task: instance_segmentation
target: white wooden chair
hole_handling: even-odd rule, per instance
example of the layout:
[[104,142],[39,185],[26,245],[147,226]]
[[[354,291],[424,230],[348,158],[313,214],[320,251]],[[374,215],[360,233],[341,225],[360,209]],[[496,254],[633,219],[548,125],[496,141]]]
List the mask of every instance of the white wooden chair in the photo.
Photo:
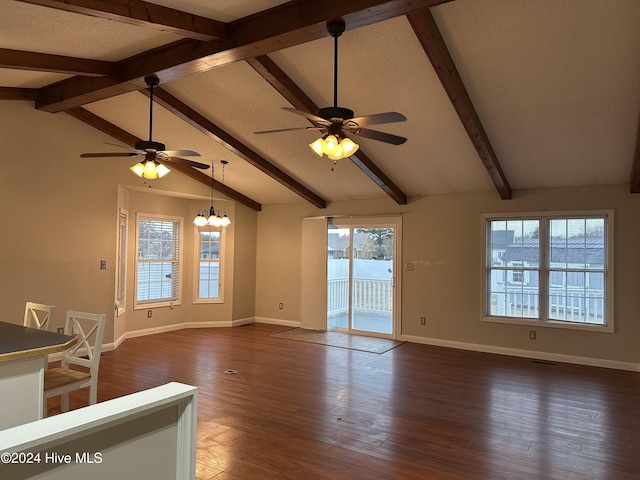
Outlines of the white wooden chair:
[[97,403],[97,386],[99,365],[106,320],[106,314],[96,314],[69,310],[66,317],[65,330],[65,335],[77,335],[78,339],[76,344],[63,352],[61,363],[60,367],[46,370],[44,378],[44,417],[46,417],[47,399],[54,396],[62,395],[61,406],[62,413],[69,410],[69,392],[78,389],[89,387],[89,406]]
[[48,330],[53,323],[55,312],[55,306],[46,305],[33,302],[26,302],[23,326],[44,330]]

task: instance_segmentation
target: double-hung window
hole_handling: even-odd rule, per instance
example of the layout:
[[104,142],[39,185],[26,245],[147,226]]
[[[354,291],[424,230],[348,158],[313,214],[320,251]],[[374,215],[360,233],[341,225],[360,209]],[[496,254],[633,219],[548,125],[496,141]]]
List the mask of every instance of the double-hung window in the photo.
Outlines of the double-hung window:
[[484,301],[484,320],[513,323],[555,326],[613,332],[613,214],[610,210],[585,213],[546,213],[538,215],[483,215],[485,256],[483,283]]
[[182,236],[182,219],[178,218],[138,213],[137,217],[136,248],[136,263],[135,304],[136,308],[147,308],[151,306],[166,306],[180,303],[181,240]]
[[196,263],[195,269],[196,275],[196,286],[194,294],[194,303],[218,303],[223,301],[222,287],[223,285],[223,275],[222,260],[224,257],[224,236],[225,230],[219,227],[197,227],[195,235],[195,241]]

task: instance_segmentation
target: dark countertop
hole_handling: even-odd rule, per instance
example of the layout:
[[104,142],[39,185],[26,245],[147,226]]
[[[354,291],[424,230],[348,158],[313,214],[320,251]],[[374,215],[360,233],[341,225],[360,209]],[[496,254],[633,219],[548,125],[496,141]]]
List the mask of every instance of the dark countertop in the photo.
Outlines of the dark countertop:
[[62,351],[75,344],[78,339],[74,336],[63,335],[57,333],[30,328],[15,324],[0,321],[0,362],[5,362],[17,359],[53,353]]

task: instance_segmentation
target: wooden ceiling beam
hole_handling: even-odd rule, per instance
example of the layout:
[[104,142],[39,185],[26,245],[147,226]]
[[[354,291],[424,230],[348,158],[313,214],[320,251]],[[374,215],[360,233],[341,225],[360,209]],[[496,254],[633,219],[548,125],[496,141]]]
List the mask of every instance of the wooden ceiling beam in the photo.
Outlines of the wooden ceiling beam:
[[[66,113],[100,131],[133,148],[137,142],[141,139],[85,109],[78,107],[66,111]],[[193,167],[189,167],[178,163],[171,162],[171,169],[175,169],[209,187],[213,184],[215,190],[224,194],[230,198],[256,211],[261,211],[261,204],[236,191],[224,184],[212,178],[208,175]]]
[[640,119],[639,117],[638,126],[636,139],[635,152],[632,168],[632,172],[630,182],[630,193],[640,193]]
[[37,96],[38,90],[36,89],[25,88],[7,87],[0,87],[0,100],[20,100],[35,101]]
[[511,199],[511,189],[486,132],[474,107],[462,80],[429,8],[406,15],[419,41],[428,57],[467,133],[480,157],[483,164],[502,199]]
[[[215,141],[230,151],[312,204],[319,208],[326,208],[327,201],[274,165],[234,137],[162,88],[156,87],[154,91],[154,100],[173,114],[180,118],[191,126]],[[143,93],[148,96],[150,92],[144,88]]]
[[[219,66],[265,54],[327,36],[325,25],[326,21],[341,17],[345,20],[347,30],[382,21],[446,2],[450,0],[319,0],[293,0],[287,3],[227,24],[227,39],[218,43],[183,40],[139,54],[118,63],[118,79],[76,77],[41,89],[35,107],[53,113],[144,88],[144,76],[156,73],[163,83],[189,74],[206,71]],[[38,0],[41,5],[49,1]],[[53,3],[68,3],[61,0]]]
[[[303,90],[281,69],[266,54],[258,57],[247,59],[247,63],[271,85],[288,101],[297,109],[310,113],[316,114],[319,108]],[[397,203],[403,205],[407,203],[407,197],[402,190],[389,179],[361,149],[348,158],[357,166],[375,183]]]
[[137,26],[141,26],[190,38],[201,41],[220,41],[226,39],[226,26],[223,22],[152,3],[138,0],[17,0],[22,2],[110,20]]
[[111,62],[40,53],[6,49],[0,48],[0,68],[17,69],[22,70],[48,72],[82,76],[97,76],[114,75],[116,71],[116,64]]

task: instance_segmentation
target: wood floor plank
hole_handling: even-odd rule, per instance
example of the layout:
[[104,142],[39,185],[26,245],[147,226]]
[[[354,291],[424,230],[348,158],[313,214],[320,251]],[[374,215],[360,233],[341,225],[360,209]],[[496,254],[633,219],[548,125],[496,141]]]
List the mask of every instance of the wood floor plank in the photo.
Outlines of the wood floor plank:
[[[563,364],[550,365],[517,358],[407,343],[383,354],[377,354],[277,338],[268,335],[283,328],[275,325],[256,324],[244,327],[182,330],[126,340],[117,350],[102,354],[97,400],[102,401],[174,381],[198,386],[197,480],[252,480],[259,479],[358,480],[407,479],[575,480],[582,479],[621,480],[640,479],[640,377],[638,373]],[[87,405],[87,391],[71,393],[71,409]],[[59,399],[49,399],[48,414],[59,413]],[[229,369],[237,371],[233,376],[224,373]]]

